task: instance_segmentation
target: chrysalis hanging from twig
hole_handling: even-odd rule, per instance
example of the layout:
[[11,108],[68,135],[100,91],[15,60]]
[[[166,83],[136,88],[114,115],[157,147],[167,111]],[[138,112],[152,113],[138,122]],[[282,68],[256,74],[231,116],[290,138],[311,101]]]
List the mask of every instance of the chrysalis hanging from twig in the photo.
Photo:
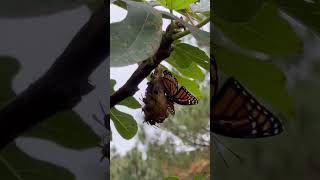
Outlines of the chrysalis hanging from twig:
[[162,81],[162,76],[161,78],[162,73],[159,68],[156,68],[154,72],[154,73],[151,74],[151,79],[148,83],[148,86],[145,93],[145,98],[144,96],[143,101],[145,104],[142,109],[145,115],[144,121],[151,125],[155,125],[158,123],[162,123],[169,115],[168,108],[169,104],[168,106],[169,101],[165,95],[165,93]]

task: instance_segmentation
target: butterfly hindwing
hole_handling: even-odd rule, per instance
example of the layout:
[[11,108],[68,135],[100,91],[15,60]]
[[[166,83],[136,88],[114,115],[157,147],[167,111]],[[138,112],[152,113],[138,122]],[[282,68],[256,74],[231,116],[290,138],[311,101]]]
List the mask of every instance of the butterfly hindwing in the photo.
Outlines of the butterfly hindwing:
[[210,116],[211,120],[211,131],[215,132],[215,133],[231,137],[244,138],[255,138],[271,136],[278,134],[283,130],[282,126],[279,120],[269,111],[263,106],[237,81],[233,78],[229,78],[227,81],[218,93],[211,101],[211,112]]
[[173,103],[174,102],[181,105],[191,105],[198,104],[198,102],[197,98],[190,93],[186,88],[182,86],[178,89],[178,82],[176,79],[169,71],[165,70],[163,73],[163,77],[162,77],[164,88],[166,92],[168,100]]
[[198,102],[197,98],[196,98],[184,87],[182,85],[174,97],[174,101],[178,104],[183,105],[191,105],[198,104]]

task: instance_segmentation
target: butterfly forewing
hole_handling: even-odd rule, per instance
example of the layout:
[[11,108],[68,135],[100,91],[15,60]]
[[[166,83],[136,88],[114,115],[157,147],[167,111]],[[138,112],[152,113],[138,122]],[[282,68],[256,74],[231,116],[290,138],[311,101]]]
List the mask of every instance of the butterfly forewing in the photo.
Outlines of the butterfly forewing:
[[272,136],[278,134],[283,131],[280,121],[269,111],[247,92],[241,84],[233,78],[229,78],[216,96],[215,95],[211,102],[211,107],[212,107],[210,116],[212,121],[211,122],[211,130],[216,133],[227,136],[231,137],[244,138],[256,138],[261,137]]
[[163,82],[163,83],[165,90],[168,95],[173,97],[177,92],[178,90],[178,82],[175,77],[173,77],[171,73],[169,71],[165,70],[163,73],[163,78],[162,76]]

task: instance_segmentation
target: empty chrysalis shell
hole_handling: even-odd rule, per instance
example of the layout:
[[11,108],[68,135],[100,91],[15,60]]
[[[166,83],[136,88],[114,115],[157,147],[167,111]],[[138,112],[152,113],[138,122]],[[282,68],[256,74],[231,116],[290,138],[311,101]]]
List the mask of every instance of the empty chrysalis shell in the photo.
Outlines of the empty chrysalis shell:
[[145,115],[144,120],[146,122],[151,125],[156,125],[156,123],[161,123],[169,116],[168,107],[168,103],[169,103],[166,96],[165,95],[164,89],[161,78],[161,72],[157,69],[156,68],[153,74],[151,74],[151,80],[147,83],[148,86],[145,93],[145,97],[143,99],[144,104],[145,104],[142,109]]

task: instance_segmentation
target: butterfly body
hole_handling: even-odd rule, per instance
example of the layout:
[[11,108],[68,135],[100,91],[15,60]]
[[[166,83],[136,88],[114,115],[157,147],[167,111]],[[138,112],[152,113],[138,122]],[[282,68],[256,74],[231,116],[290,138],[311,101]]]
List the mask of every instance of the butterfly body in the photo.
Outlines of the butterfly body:
[[172,115],[173,114],[175,113],[174,108],[174,103],[176,103],[182,105],[191,105],[198,104],[198,102],[197,98],[190,93],[184,86],[182,86],[179,88],[177,79],[168,71],[166,69],[163,73],[162,80],[165,92],[165,94],[169,102],[168,105],[168,109]]

